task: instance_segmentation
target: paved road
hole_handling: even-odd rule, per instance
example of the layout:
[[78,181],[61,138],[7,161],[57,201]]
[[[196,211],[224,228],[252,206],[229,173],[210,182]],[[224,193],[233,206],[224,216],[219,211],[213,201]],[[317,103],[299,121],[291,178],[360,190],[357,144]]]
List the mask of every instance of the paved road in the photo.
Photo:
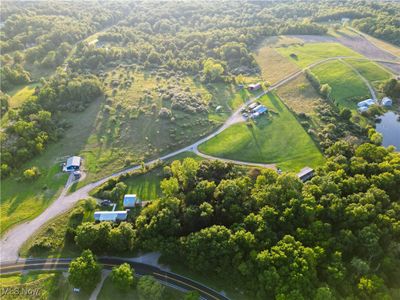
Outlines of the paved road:
[[[131,171],[141,169],[140,164],[132,167],[115,173],[95,182],[89,184],[66,196],[66,188],[61,194],[43,213],[33,220],[18,225],[12,228],[1,237],[0,246],[1,261],[10,260],[16,261],[19,256],[19,250],[25,241],[26,241],[42,226],[51,219],[67,211],[73,207],[75,203],[81,199],[87,198],[91,190],[101,185],[111,178],[116,177],[120,175]],[[338,56],[321,60],[310,65],[306,68],[295,72],[289,75],[285,78],[274,84],[260,94],[249,100],[236,110],[225,123],[214,132],[191,145],[185,147],[148,162],[144,165],[150,165],[159,160],[166,160],[184,152],[191,151],[196,152],[199,145],[216,136],[227,128],[236,123],[243,121],[240,115],[240,110],[245,106],[255,101],[266,94],[294,79],[303,73],[305,69],[311,68],[328,61],[341,59],[350,57],[344,56]],[[231,160],[231,162],[241,164],[244,162]]]
[[[214,290],[198,282],[172,272],[165,271],[157,267],[132,261],[128,259],[118,258],[101,257],[97,260],[102,264],[104,269],[109,270],[113,267],[126,262],[130,264],[135,269],[135,273],[140,276],[147,275],[152,275],[163,284],[172,287],[187,291],[197,290],[203,299],[218,300],[229,300],[229,298]],[[63,259],[43,259],[21,260],[16,263],[14,262],[2,262],[0,265],[0,273],[2,274],[9,273],[32,270],[64,270],[68,269],[71,259],[67,258]]]

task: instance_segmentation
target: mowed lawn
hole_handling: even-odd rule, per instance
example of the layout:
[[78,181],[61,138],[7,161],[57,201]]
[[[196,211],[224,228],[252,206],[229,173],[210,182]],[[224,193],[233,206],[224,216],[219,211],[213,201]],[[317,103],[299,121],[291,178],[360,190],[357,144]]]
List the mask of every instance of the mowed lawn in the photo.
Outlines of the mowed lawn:
[[379,85],[380,82],[390,79],[393,75],[388,71],[382,67],[372,61],[364,60],[346,59],[345,61],[355,68],[359,73],[375,86]]
[[[308,43],[301,45],[293,45],[286,47],[280,47],[276,49],[280,54],[288,58],[292,61],[298,65],[303,68],[308,66],[314,63],[322,60],[328,58],[342,56],[359,57],[363,57],[363,56],[352,50],[344,46],[339,43],[334,43],[331,42],[327,43]],[[292,56],[294,53],[295,57]]]
[[320,151],[309,135],[305,131],[293,115],[275,94],[267,94],[259,100],[276,113],[270,113],[268,117],[264,115],[257,119],[257,124],[250,127],[244,123],[236,124],[221,133],[221,134],[199,146],[200,151],[213,156],[243,161],[263,163],[275,163],[284,170],[290,170],[297,171],[306,166],[314,167],[323,163],[324,159]]
[[[139,199],[147,201],[157,199],[161,196],[162,192],[161,193],[160,182],[164,179],[163,172],[163,167],[159,167],[144,174],[134,176],[122,181],[128,186],[128,194],[136,194]],[[201,161],[204,159],[202,157],[198,156],[192,152],[184,152],[166,161],[167,165],[168,164],[175,160],[182,160],[189,157],[194,159],[197,161]]]
[[332,97],[337,104],[342,107],[346,107],[352,110],[356,110],[358,101],[371,97],[370,93],[367,86],[357,73],[352,70],[351,67],[340,61],[330,61],[312,68],[313,73],[316,75],[322,84],[328,83],[332,89]]
[[[86,143],[89,135],[93,128],[93,121],[96,117],[100,106],[101,101],[96,101],[83,112],[74,114],[70,113],[64,115],[69,120],[72,125],[65,133],[64,137],[56,143],[50,145],[42,154],[25,164],[17,171],[15,175],[2,181],[1,190],[1,200],[0,213],[1,235],[12,226],[20,222],[29,220],[40,214],[60,193],[67,180],[67,174],[61,172],[60,163],[64,162],[67,157],[79,153]],[[35,165],[40,169],[41,175],[36,181],[30,182],[24,181],[20,179],[22,171]]]

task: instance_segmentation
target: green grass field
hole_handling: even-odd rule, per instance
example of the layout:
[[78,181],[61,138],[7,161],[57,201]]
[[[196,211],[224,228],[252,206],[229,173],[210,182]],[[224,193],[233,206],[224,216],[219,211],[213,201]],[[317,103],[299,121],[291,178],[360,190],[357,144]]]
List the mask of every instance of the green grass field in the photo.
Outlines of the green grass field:
[[366,85],[357,73],[352,70],[349,66],[340,61],[330,61],[312,68],[312,70],[319,79],[322,85],[326,83],[330,85],[332,89],[332,97],[337,104],[342,107],[346,107],[354,111],[356,110],[358,101],[372,97]]
[[257,49],[255,54],[255,58],[261,70],[263,78],[272,84],[284,78],[294,72],[300,69],[297,65],[290,60],[283,56],[273,48],[267,45]]
[[[109,95],[113,93],[110,84],[113,80],[123,81],[129,78],[134,78],[131,87],[119,87],[115,95],[111,97],[113,101],[108,101],[104,104],[102,114],[95,121],[95,127],[80,153],[85,160],[85,167],[88,172],[85,182],[89,182],[142,161],[151,159],[188,145],[201,137],[213,131],[230,115],[232,110],[247,100],[250,95],[247,91],[237,91],[233,84],[229,85],[223,83],[203,84],[188,77],[167,79],[149,74],[118,68],[108,73],[105,81],[106,93]],[[172,91],[177,89],[188,90],[193,94],[199,94],[209,107],[209,114],[199,113],[190,113],[178,110],[173,111],[174,120],[158,118],[158,113],[161,107],[171,105],[168,101],[161,101],[159,89]],[[221,112],[215,113],[215,107],[222,106]]]
[[[0,209],[1,235],[13,225],[20,222],[29,220],[40,214],[57,196],[61,191],[67,180],[67,175],[61,172],[60,163],[65,161],[66,157],[71,155],[78,154],[87,142],[88,136],[93,129],[93,121],[96,117],[99,110],[100,101],[96,101],[86,110],[82,113],[64,115],[71,123],[72,127],[65,132],[65,136],[56,143],[50,145],[45,152],[22,166],[15,176],[2,180],[1,191],[1,204]],[[41,176],[37,180],[32,182],[20,181],[19,178],[24,170],[32,166],[36,166],[40,168]]]
[[234,125],[212,139],[199,146],[200,151],[213,156],[244,161],[264,163],[275,163],[284,170],[290,170],[297,171],[306,166],[314,167],[322,163],[324,159],[321,153],[311,138],[301,126],[293,115],[281,101],[278,97],[273,94],[268,94],[259,100],[275,113],[269,114],[269,117],[262,116],[257,119],[257,124],[250,127],[243,123]]
[[[131,289],[126,292],[123,292],[117,288],[115,286],[112,281],[110,275],[104,282],[101,290],[98,296],[97,300],[112,300],[116,299],[121,300],[140,300],[136,287]],[[170,300],[180,300],[184,298],[184,293],[180,291],[173,289],[167,286],[164,291],[163,298],[161,299]]]
[[[71,222],[71,218],[76,211],[83,209],[84,214],[83,217],[82,222],[90,222],[94,221],[93,210],[90,210],[85,207],[85,202],[82,201],[77,204],[72,209],[67,212],[55,217],[56,218],[51,219],[32,235],[22,246],[19,251],[21,257],[73,257],[77,256],[81,253],[81,249],[70,239],[67,239],[67,232],[68,226]],[[47,249],[42,248],[38,249],[33,248],[34,243],[41,240],[49,240],[52,246]]]
[[[313,63],[317,62],[326,58],[341,56],[361,57],[363,56],[350,49],[338,43],[307,43],[303,45],[293,45],[286,47],[275,48],[279,53],[294,62],[298,65],[303,68],[308,66]],[[291,54],[295,54],[297,56],[295,58],[291,57]]]
[[[17,273],[0,275],[1,300],[14,300],[37,299],[47,299],[56,300],[60,299],[79,300],[88,299],[89,295],[82,293],[77,294],[72,292],[73,287],[69,284],[67,279],[63,276],[62,272],[56,271],[31,271],[26,274]],[[18,295],[13,293],[7,294],[3,292],[8,288],[14,289],[18,288],[21,292],[30,290],[38,294],[28,295],[22,293]]]
[[9,93],[10,97],[10,103],[9,101],[10,108],[16,108],[22,105],[29,97],[33,95],[36,87],[40,87],[42,85],[39,83],[32,83],[25,86],[16,88]]
[[371,61],[363,61],[352,59],[346,59],[344,60],[348,63],[358,71],[364,77],[372,84],[376,87],[378,87],[381,82],[390,79],[393,75],[388,71],[382,67],[375,63]]

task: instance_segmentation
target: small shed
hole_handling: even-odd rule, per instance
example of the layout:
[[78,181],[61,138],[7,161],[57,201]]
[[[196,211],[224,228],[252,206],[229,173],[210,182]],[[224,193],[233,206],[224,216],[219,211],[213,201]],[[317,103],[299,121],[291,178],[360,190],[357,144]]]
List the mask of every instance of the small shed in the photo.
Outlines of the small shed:
[[301,170],[297,175],[302,182],[304,182],[310,179],[314,176],[314,171],[313,169],[309,167],[306,167],[302,169]]
[[384,97],[381,102],[381,105],[387,107],[388,107],[392,106],[393,102],[391,101],[393,100],[387,97]]
[[115,222],[119,221],[123,221],[127,219],[127,211],[98,211],[94,213],[94,217],[95,221],[100,221],[98,222],[107,221]]
[[132,208],[136,206],[137,204],[137,198],[136,194],[127,194],[124,196],[123,203],[123,207],[126,208]]
[[76,171],[80,169],[81,163],[81,157],[77,156],[73,156],[68,158],[66,163],[64,167],[64,171],[70,172],[71,171]]
[[261,88],[261,83],[255,83],[257,84],[252,84],[248,85],[248,89],[251,91],[253,91],[257,90]]
[[219,105],[219,106],[216,107],[215,111],[217,112],[221,112],[223,107]]

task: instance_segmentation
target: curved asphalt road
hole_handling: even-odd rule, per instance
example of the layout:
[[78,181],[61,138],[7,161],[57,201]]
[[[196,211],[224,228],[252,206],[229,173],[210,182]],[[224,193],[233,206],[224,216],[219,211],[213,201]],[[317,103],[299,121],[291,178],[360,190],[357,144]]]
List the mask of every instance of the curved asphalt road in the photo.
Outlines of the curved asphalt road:
[[[33,220],[15,226],[8,231],[1,237],[0,246],[1,261],[16,261],[19,256],[19,250],[25,241],[27,241],[38,229],[48,221],[58,215],[67,211],[72,208],[75,203],[81,199],[87,198],[91,190],[99,186],[111,178],[116,177],[120,175],[131,171],[140,169],[141,165],[137,165],[110,175],[102,179],[85,186],[68,195],[67,194],[68,184],[59,197],[41,214]],[[243,107],[255,101],[264,95],[294,79],[304,72],[304,70],[311,68],[329,61],[353,57],[340,56],[327,58],[309,65],[305,68],[289,75],[285,78],[274,84],[260,94],[249,100],[236,110],[226,122],[213,133],[199,140],[193,144],[153,160],[146,163],[146,165],[152,164],[159,160],[165,160],[187,151],[192,151],[206,157],[206,155],[198,152],[197,147],[201,144],[217,135],[233,124],[243,121],[240,112]],[[231,162],[239,164],[244,162],[231,160]],[[400,62],[397,61],[392,63],[400,64]]]
[[[141,263],[131,261],[126,259],[118,258],[101,257],[97,260],[102,264],[104,269],[112,269],[112,267],[117,266],[123,263],[129,263],[134,269],[136,274],[140,276],[151,275],[163,284],[169,286],[178,287],[183,290],[190,291],[195,290],[199,292],[202,298],[213,300],[229,300],[229,298],[210,288],[200,283],[174,273],[165,271],[153,266]],[[32,270],[68,270],[71,259],[67,258],[65,259],[43,259],[21,260],[16,263],[14,262],[2,262],[0,265],[0,272],[1,274],[18,272]]]

